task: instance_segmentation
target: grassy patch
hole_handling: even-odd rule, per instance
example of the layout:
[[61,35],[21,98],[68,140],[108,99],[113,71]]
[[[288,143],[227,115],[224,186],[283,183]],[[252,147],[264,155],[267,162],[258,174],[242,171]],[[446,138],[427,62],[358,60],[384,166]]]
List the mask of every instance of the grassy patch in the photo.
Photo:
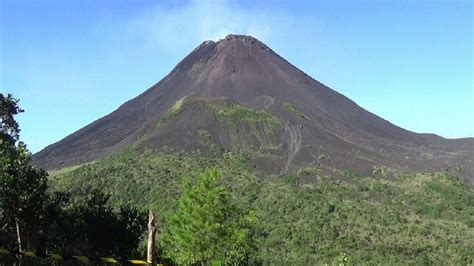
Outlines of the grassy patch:
[[316,176],[320,174],[321,170],[320,168],[316,167],[306,167],[298,170],[296,175],[299,177],[310,176]]
[[183,97],[174,104],[163,116],[158,122],[157,125],[157,129],[161,127],[167,123],[172,119],[181,111],[183,104],[184,101],[186,97]]
[[201,143],[208,143],[210,141],[211,137],[210,133],[207,130],[203,129],[199,129],[197,133],[198,133],[198,136]]
[[267,112],[257,110],[234,103],[230,103],[224,104],[212,102],[209,102],[204,105],[213,111],[220,122],[226,126],[234,149],[249,151],[253,149],[255,145],[249,142],[249,136],[256,138],[260,144],[260,147],[274,146],[273,140],[274,138],[276,129],[283,128],[284,124],[280,119]]
[[[53,176],[52,177],[61,175],[66,174],[82,166],[86,165],[87,164],[82,164],[80,165],[72,166],[61,168],[55,169],[48,171],[49,176]],[[96,161],[91,161],[93,162],[86,163],[88,164],[92,164]]]
[[208,105],[214,110],[219,120],[227,124],[233,124],[241,122],[245,122],[254,125],[258,124],[267,126],[269,128],[278,128],[283,126],[282,121],[278,118],[266,112],[257,110],[237,104],[238,103],[233,103],[229,105],[212,104]]
[[285,102],[282,105],[282,106],[285,110],[289,112],[306,120],[309,120],[309,118],[305,115],[295,106],[289,103]]

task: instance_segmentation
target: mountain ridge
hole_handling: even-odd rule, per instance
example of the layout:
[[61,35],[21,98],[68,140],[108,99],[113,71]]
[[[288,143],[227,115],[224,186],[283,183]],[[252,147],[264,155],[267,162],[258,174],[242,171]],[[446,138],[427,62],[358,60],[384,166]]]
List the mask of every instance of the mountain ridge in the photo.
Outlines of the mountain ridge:
[[[374,166],[379,165],[417,171],[439,171],[458,164],[463,166],[467,177],[472,183],[474,174],[473,157],[474,138],[447,139],[431,134],[419,134],[403,129],[376,115],[367,111],[348,98],[314,79],[278,55],[266,45],[253,37],[242,35],[229,35],[217,42],[204,41],[174,67],[170,73],[143,93],[123,104],[113,112],[97,120],[60,141],[45,148],[33,156],[34,163],[47,169],[53,169],[85,163],[117,153],[130,146],[147,147],[162,151],[164,146],[180,150],[207,149],[210,144],[217,145],[223,151],[230,150],[257,153],[255,164],[269,166],[259,170],[276,176],[309,165],[324,152],[331,158],[328,164],[334,167],[364,173],[370,172]],[[283,121],[283,126],[272,131],[253,122],[258,121],[258,112],[264,112]],[[178,102],[182,105],[174,116],[160,127],[156,127]],[[209,131],[211,143],[203,145],[197,137],[202,130]],[[199,105],[199,98],[216,102],[210,110]],[[217,112],[237,120],[229,124]],[[270,153],[262,152],[268,145],[276,149]],[[248,139],[237,136],[244,133]],[[273,143],[266,143],[266,138],[271,139]]]

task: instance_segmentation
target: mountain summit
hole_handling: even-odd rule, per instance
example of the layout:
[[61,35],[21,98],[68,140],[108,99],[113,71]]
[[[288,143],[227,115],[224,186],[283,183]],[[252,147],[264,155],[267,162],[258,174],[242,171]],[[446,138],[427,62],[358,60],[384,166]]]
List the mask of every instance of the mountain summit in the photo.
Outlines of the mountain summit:
[[242,35],[229,35],[217,42],[207,40],[197,47],[177,65],[166,77],[137,97],[125,103],[112,113],[88,125],[58,142],[47,147],[33,156],[34,163],[47,169],[61,168],[91,162],[133,147],[141,151],[147,148],[164,152],[200,150],[206,152],[242,152],[248,154],[256,170],[271,175],[279,175],[316,164],[330,172],[336,169],[353,171],[362,174],[371,173],[375,165],[417,171],[440,171],[456,165],[462,166],[467,177],[474,178],[474,138],[450,140],[431,134],[419,134],[405,130],[365,110],[346,97],[315,80],[288,62],[254,37]]

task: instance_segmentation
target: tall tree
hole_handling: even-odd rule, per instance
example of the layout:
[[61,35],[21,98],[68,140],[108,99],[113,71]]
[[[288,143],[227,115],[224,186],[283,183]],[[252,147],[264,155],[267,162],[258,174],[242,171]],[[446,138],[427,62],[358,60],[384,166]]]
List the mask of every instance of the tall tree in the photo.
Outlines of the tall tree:
[[6,96],[0,92],[0,144],[2,148],[0,151],[2,153],[6,150],[2,149],[14,146],[19,139],[19,135],[20,131],[19,126],[14,117],[16,115],[24,111],[18,105],[19,100],[15,98],[10,94]]
[[91,189],[86,199],[78,200],[72,202],[59,213],[52,222],[51,227],[49,248],[54,251],[59,253],[80,254],[95,257],[111,256],[115,258],[127,258],[143,256],[139,254],[138,248],[146,227],[146,213],[135,208],[127,206],[121,206],[118,212],[114,211],[109,202],[110,196],[97,189]]
[[201,264],[205,265],[214,264],[238,264],[247,262],[254,248],[251,229],[256,217],[250,215],[244,215],[231,201],[230,195],[225,187],[220,184],[221,173],[216,170],[209,170],[199,176],[196,184],[192,185],[188,178],[184,180],[183,190],[176,213],[170,214],[167,218],[169,229],[162,238],[164,254],[179,264],[190,265]]
[[0,246],[18,250],[27,249],[43,253],[50,249],[61,252],[78,252],[93,256],[114,256],[118,258],[125,256],[137,256],[139,243],[146,224],[146,214],[130,206],[121,206],[119,212],[114,212],[112,208],[108,203],[109,196],[97,190],[90,191],[89,197],[86,201],[71,202],[67,193],[58,192],[52,193],[48,192],[47,173],[43,170],[30,165],[31,155],[24,143],[19,141],[20,129],[14,116],[24,111],[18,105],[19,101],[11,95],[0,94]]
[[18,105],[19,101],[9,94],[6,96],[0,93],[0,220],[0,226],[3,245],[12,246],[12,240],[7,236],[16,235],[17,248],[20,250],[26,247],[28,248],[32,246],[34,241],[38,241],[38,234],[41,230],[39,226],[45,217],[45,210],[48,199],[47,186],[47,176],[46,172],[30,165],[30,159],[31,155],[24,143],[19,141],[20,129],[14,116],[24,111]]

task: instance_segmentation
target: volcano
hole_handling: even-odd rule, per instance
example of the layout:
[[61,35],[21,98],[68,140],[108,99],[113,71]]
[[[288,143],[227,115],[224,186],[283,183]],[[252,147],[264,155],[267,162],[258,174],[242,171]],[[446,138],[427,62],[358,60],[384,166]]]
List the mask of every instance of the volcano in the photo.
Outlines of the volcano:
[[474,177],[474,138],[447,139],[431,134],[418,134],[401,128],[365,110],[346,97],[312,78],[288,62],[254,37],[241,35],[229,35],[219,41],[205,41],[197,47],[177,65],[167,76],[137,97],[121,105],[118,109],[44,149],[33,156],[33,163],[48,170],[83,164],[104,158],[130,148],[141,150],[150,149],[163,152],[192,151],[242,152],[249,154],[252,165],[258,171],[273,176],[294,172],[301,168],[317,164],[330,169],[349,170],[359,174],[370,174],[377,165],[401,170],[429,172],[440,171],[457,165],[462,167],[465,176],[472,182]]

